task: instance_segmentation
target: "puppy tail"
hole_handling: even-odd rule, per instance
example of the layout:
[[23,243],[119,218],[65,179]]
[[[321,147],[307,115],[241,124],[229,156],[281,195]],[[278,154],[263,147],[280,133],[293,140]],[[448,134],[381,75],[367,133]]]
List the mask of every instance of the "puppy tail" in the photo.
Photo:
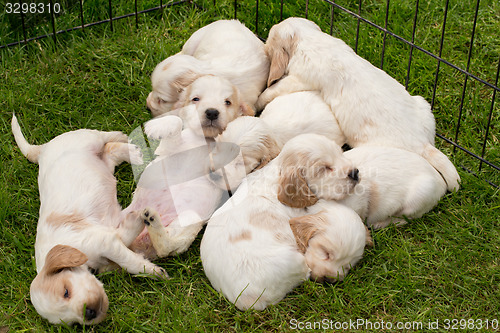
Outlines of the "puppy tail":
[[41,146],[29,144],[22,133],[21,128],[14,113],[11,124],[13,135],[14,133],[15,140],[17,144],[24,156],[28,158],[28,160],[34,163],[37,163],[41,148]]
[[447,184],[447,188],[449,192],[458,191],[459,187],[460,177],[455,167],[445,154],[433,146],[429,144],[425,148],[422,155],[441,175]]

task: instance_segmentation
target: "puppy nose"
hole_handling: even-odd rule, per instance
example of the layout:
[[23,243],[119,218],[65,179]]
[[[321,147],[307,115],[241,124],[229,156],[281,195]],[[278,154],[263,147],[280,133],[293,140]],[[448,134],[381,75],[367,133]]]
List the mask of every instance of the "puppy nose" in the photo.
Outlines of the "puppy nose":
[[85,319],[88,321],[95,319],[97,316],[97,311],[95,309],[88,307],[87,307],[85,311]]
[[215,120],[217,119],[219,115],[219,111],[215,109],[210,108],[205,111],[206,117],[207,119],[211,120]]
[[353,169],[349,172],[348,177],[355,181],[358,181],[359,180],[358,173],[359,175],[359,171],[356,167],[355,169]]

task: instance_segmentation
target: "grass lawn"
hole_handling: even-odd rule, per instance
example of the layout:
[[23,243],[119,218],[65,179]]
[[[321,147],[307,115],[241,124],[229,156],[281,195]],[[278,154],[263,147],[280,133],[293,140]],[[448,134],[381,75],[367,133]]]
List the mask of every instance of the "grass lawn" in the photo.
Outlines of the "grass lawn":
[[[437,323],[442,332],[449,328],[480,328],[484,331],[498,331],[500,316],[500,192],[481,178],[500,184],[500,172],[488,167],[479,168],[476,160],[438,139],[436,143],[458,166],[463,165],[478,174],[480,179],[457,167],[463,181],[459,193],[447,195],[429,214],[402,227],[390,227],[373,233],[375,247],[367,249],[363,259],[341,283],[325,285],[307,281],[278,304],[260,312],[253,311],[241,312],[213,289],[204,274],[199,255],[200,235],[188,252],[180,256],[155,261],[170,273],[171,281],[158,281],[117,271],[100,274],[110,301],[108,318],[96,327],[76,327],[52,326],[37,314],[30,302],[29,286],[36,273],[33,247],[40,203],[37,182],[38,166],[29,162],[17,148],[10,130],[11,113],[16,113],[28,142],[41,144],[64,132],[81,128],[131,132],[151,117],[145,108],[145,100],[151,88],[149,76],[157,63],[179,50],[191,33],[215,19],[233,17],[232,1],[206,1],[203,10],[185,4],[164,11],[140,16],[138,29],[134,18],[113,22],[113,32],[107,24],[58,36],[56,44],[51,38],[1,50],[0,89],[0,166],[1,170],[0,209],[0,333],[24,331],[146,332],[213,331],[289,331],[299,328],[338,329],[354,322],[358,331],[389,331],[401,322],[410,331],[425,331]],[[494,84],[500,51],[500,2],[493,0],[482,0],[469,72]],[[463,108],[458,143],[476,154],[481,154],[493,90],[469,78]],[[464,75],[442,64],[434,106],[438,133],[454,140]],[[442,58],[466,69],[475,4],[451,1]],[[421,1],[414,43],[438,55],[444,1]],[[431,100],[437,61],[414,49],[407,90]],[[239,1],[238,17],[265,39],[270,27],[279,20],[281,8],[279,1],[259,3],[259,24],[255,26],[255,1]],[[390,3],[388,29],[408,40],[412,39],[415,1],[401,0]],[[387,37],[383,68],[401,82],[405,83],[410,47],[391,37]],[[384,36],[381,32],[361,23],[358,53],[379,67]],[[497,94],[485,155],[493,164],[500,165],[500,100]],[[355,47],[357,20],[335,9],[332,33]],[[131,166],[122,164],[117,170],[119,200],[124,206],[129,203],[135,186]],[[309,18],[319,23],[329,33],[331,8],[318,0],[310,0],[307,10]],[[362,15],[381,26],[385,26],[385,0],[363,1]],[[18,22],[2,11],[0,18],[0,44],[16,40],[23,33],[13,28]],[[71,1],[62,2],[67,14],[56,17],[57,30],[78,25],[78,15]],[[85,16],[89,21],[106,18],[106,1],[85,1]],[[284,5],[283,16],[305,16],[305,2],[293,0]],[[50,19],[30,18],[30,33],[39,35],[50,30]],[[122,2],[114,6],[115,16],[134,11],[133,2]],[[355,2],[337,1],[341,5],[358,12]],[[139,11],[152,2],[141,1]]]

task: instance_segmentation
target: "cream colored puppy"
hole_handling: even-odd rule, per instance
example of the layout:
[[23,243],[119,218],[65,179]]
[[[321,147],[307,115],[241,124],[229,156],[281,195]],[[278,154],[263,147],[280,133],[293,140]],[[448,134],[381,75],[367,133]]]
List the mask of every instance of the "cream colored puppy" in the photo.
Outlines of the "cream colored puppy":
[[277,303],[290,291],[308,277],[309,270],[303,255],[297,248],[295,238],[289,224],[290,219],[308,214],[306,207],[312,206],[320,198],[338,200],[344,198],[357,182],[352,177],[356,173],[351,163],[343,157],[340,147],[323,136],[312,134],[303,134],[287,142],[278,156],[263,168],[251,174],[245,179],[236,192],[212,217],[209,221],[201,243],[201,257],[206,274],[215,289],[219,291],[240,309],[264,309],[267,305]]
[[40,170],[38,179],[41,205],[35,247],[37,274],[30,287],[31,301],[38,313],[52,323],[79,324],[96,324],[103,320],[108,308],[108,299],[101,283],[89,272],[89,268],[98,270],[114,263],[134,274],[147,273],[160,277],[168,277],[165,271],[127,248],[143,228],[143,221],[150,211],[123,213],[117,201],[116,181],[113,175],[114,167],[125,160],[140,163],[142,159],[137,147],[128,144],[126,135],[119,132],[101,132],[93,130],[81,130],[65,133],[42,145],[30,145],[25,139],[15,116],[12,120],[12,130],[18,145],[24,155],[31,161],[39,164]]
[[400,224],[406,222],[402,217],[417,218],[432,209],[446,192],[447,186],[442,176],[423,158],[419,155],[405,150],[388,147],[365,147],[355,148],[344,153],[344,157],[350,160],[359,170],[359,182],[350,195],[338,202],[355,210],[368,225],[376,229],[384,227],[392,223]]
[[211,75],[207,75],[199,78],[186,87],[180,96],[179,101],[175,107],[177,111],[169,114],[177,113],[184,122],[184,127],[197,131],[201,128],[205,137],[209,138],[213,138],[222,133],[230,122],[242,115],[254,115],[254,112],[243,99],[237,88],[224,78]]
[[236,20],[221,20],[212,23],[196,31],[188,40],[179,53],[168,58],[157,65],[151,76],[152,90],[147,99],[147,104],[154,117],[172,110],[173,105],[178,101],[180,93],[199,76],[210,74],[226,78],[241,91],[242,100],[253,108],[259,95],[265,88],[269,70],[269,61],[265,53],[263,42],[241,23]]
[[375,145],[394,147],[412,151],[422,156],[442,174],[450,191],[458,190],[460,178],[455,168],[446,156],[434,147],[435,123],[429,104],[420,96],[411,96],[400,83],[356,54],[352,49],[341,40],[322,32],[316,24],[303,18],[289,18],[271,28],[266,44],[266,50],[271,61],[270,74],[268,80],[268,88],[259,98],[259,105],[263,106],[276,97],[285,93],[303,90],[317,90],[333,112],[350,146]]

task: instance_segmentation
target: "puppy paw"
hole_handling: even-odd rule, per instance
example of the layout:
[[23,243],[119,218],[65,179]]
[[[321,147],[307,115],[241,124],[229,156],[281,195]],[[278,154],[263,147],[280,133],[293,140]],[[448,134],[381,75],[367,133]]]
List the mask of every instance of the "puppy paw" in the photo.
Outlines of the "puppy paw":
[[165,116],[153,119],[145,123],[144,127],[147,137],[151,139],[155,139],[159,140],[174,137],[179,136],[182,130],[183,124],[181,118],[174,116]]
[[129,144],[128,146],[130,163],[133,165],[141,165],[144,163],[143,159],[143,155],[141,149],[137,146],[134,144]]
[[150,208],[147,208],[142,211],[141,215],[141,219],[142,219],[144,224],[149,228],[162,227],[161,222],[161,220],[159,214],[154,210]]
[[156,265],[152,273],[151,274],[156,277],[160,279],[167,280],[165,279],[170,279],[169,275],[168,274],[165,269],[162,268]]

